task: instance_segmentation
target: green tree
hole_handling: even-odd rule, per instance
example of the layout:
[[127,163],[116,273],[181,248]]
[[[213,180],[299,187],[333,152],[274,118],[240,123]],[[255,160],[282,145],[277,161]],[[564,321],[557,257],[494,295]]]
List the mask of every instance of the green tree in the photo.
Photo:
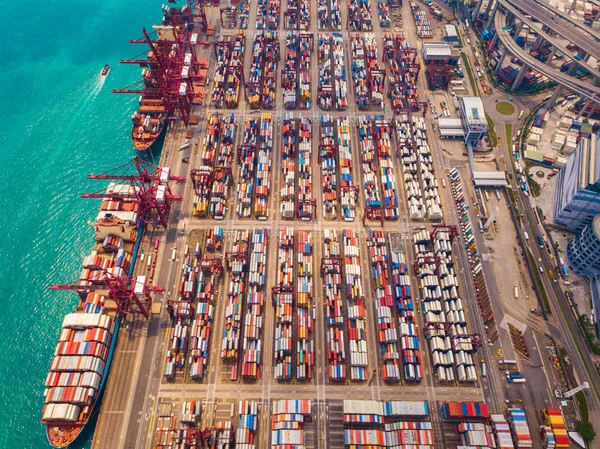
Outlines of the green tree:
[[576,426],[576,431],[581,435],[583,439],[587,441],[591,441],[595,438],[596,434],[596,433],[591,423],[586,421],[579,421]]

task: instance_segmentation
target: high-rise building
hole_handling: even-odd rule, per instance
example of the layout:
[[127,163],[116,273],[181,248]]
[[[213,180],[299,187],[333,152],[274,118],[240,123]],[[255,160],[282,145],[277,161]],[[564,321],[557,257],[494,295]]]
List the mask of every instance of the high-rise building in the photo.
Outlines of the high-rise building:
[[600,213],[600,154],[598,154],[600,147],[598,143],[600,136],[597,134],[592,136],[592,139],[582,138],[579,143],[578,147],[560,171],[558,177],[554,209],[554,222],[575,231],[580,231],[593,220],[596,215]]
[[570,242],[567,248],[567,257],[569,265],[574,272],[579,275],[591,279],[600,273],[600,215],[596,215],[592,222],[585,226],[583,230]]

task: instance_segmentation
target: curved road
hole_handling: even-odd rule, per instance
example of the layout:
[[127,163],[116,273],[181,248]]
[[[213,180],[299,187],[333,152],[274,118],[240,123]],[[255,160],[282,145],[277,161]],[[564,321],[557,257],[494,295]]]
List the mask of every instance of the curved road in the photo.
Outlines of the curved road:
[[500,12],[495,15],[494,25],[500,40],[509,52],[517,57],[531,67],[543,74],[568,88],[581,94],[594,102],[600,102],[600,88],[592,85],[591,83],[587,83],[564,73],[557,69],[550,67],[534,58],[518,46],[510,34],[502,29],[506,24],[506,15]]
[[[508,1],[505,1],[504,6],[507,10],[540,35],[548,42],[563,53],[566,58],[577,61],[578,64],[584,67],[589,71],[598,77],[600,77],[600,72],[595,67],[584,60],[577,60],[575,56],[565,46],[561,44],[559,40],[551,36],[544,31],[542,26],[539,23],[527,18],[520,12],[518,8],[511,6]],[[500,0],[501,3],[504,0]]]
[[548,6],[545,2],[528,0],[499,0],[500,4],[512,6],[518,8],[526,14],[529,14],[542,24],[547,26],[555,33],[574,43],[579,47],[596,58],[600,60],[600,43],[593,37],[578,30],[576,26],[570,26],[564,23],[564,20],[557,18],[553,12],[549,11]]

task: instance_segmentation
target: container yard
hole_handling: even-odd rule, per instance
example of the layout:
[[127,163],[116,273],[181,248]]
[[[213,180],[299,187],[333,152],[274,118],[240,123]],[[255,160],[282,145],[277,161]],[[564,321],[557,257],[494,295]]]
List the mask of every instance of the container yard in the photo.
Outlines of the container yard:
[[[137,386],[130,399],[133,406],[122,431],[103,437],[103,447],[218,448],[259,449],[272,448],[459,447],[504,448],[524,431],[518,411],[506,407],[507,386],[490,357],[502,348],[502,342],[483,346],[479,332],[485,333],[474,300],[485,315],[484,325],[495,324],[465,202],[455,162],[441,153],[437,135],[428,134],[429,91],[424,90],[425,80],[419,80],[420,46],[412,22],[403,28],[395,21],[401,13],[412,14],[411,5],[385,0],[295,0],[288,2],[264,0],[206,7],[212,24],[219,15],[228,19],[209,36],[201,35],[205,53],[216,52],[205,74],[210,100],[193,106],[194,125],[186,126],[182,120],[170,120],[163,154],[190,182],[172,195],[183,204],[168,232],[151,230],[163,253],[146,248],[142,272],[165,286],[164,308],[157,304],[139,346],[142,355],[128,362]],[[562,428],[546,423],[532,438],[551,446]],[[111,415],[122,416],[115,393],[107,397]],[[418,17],[418,35],[426,39],[427,13]],[[123,258],[123,268],[134,263],[134,255]],[[54,404],[47,413],[74,414],[74,410],[54,411]],[[51,391],[50,399],[67,393]],[[519,447],[528,447],[523,435]]]

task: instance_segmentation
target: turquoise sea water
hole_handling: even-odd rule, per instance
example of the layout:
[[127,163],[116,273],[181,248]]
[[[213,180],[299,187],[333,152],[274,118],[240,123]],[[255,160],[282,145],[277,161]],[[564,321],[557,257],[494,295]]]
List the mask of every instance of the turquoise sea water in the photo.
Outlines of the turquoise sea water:
[[[100,202],[78,198],[82,192],[96,192],[107,184],[85,179],[88,173],[101,172],[124,163],[136,154],[130,143],[130,116],[135,106],[136,97],[112,94],[111,89],[125,86],[139,79],[139,68],[132,66],[120,66],[117,60],[138,55],[145,48],[128,43],[128,39],[140,37],[142,26],[148,27],[161,20],[161,0],[47,0],[41,1],[23,0],[19,2],[3,2],[0,21],[3,37],[0,41],[0,104],[2,108],[0,134],[0,448],[48,448],[43,427],[40,423],[43,385],[63,317],[76,303],[76,294],[50,292],[47,288],[50,283],[74,281],[79,274],[82,259],[93,246],[93,232],[86,222],[95,216]],[[103,85],[98,73],[106,62],[113,68]]]

